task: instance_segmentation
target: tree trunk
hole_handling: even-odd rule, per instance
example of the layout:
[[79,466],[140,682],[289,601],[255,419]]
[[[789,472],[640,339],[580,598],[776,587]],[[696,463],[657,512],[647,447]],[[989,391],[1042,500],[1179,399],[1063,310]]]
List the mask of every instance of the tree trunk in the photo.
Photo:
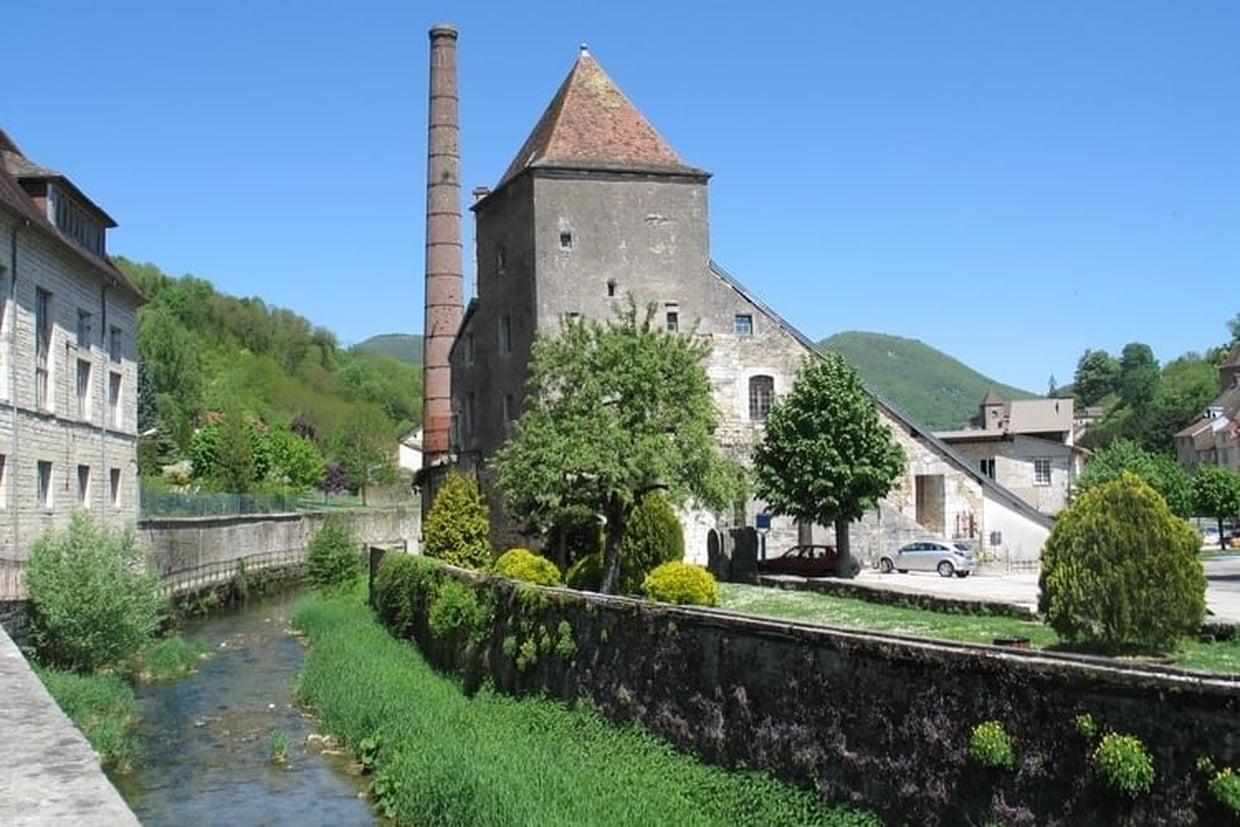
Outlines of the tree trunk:
[[1228,546],[1224,539],[1223,528],[1223,520],[1221,516],[1217,517],[1218,528],[1219,544],[1220,550],[1224,549]]
[[624,530],[624,519],[619,507],[611,507],[606,514],[607,522],[605,527],[603,557],[604,576],[600,589],[601,593],[608,594],[614,594],[618,590],[620,562],[619,557],[619,549]]
[[835,521],[836,550],[839,556],[838,561],[837,576],[847,579],[854,579],[860,571],[860,565],[851,555],[849,532],[849,521],[845,519]]

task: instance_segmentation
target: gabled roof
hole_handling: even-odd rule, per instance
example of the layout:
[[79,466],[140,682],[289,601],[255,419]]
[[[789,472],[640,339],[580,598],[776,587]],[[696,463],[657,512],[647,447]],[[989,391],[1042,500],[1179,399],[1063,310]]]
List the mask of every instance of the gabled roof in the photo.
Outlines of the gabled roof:
[[987,393],[981,402],[981,406],[985,406],[1006,404],[1007,400],[1006,400],[995,392],[992,387]]
[[577,60],[547,108],[500,180],[497,189],[529,167],[554,167],[674,173],[704,176],[704,171],[686,165],[657,132],[583,46]]

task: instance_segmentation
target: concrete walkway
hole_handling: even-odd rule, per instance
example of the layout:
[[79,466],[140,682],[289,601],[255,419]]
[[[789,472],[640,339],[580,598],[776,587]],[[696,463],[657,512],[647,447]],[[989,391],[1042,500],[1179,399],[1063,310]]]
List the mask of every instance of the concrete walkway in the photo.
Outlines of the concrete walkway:
[[0,823],[9,827],[55,825],[135,827],[140,824],[101,769],[98,758],[82,734],[60,710],[7,634],[0,628],[0,762]]

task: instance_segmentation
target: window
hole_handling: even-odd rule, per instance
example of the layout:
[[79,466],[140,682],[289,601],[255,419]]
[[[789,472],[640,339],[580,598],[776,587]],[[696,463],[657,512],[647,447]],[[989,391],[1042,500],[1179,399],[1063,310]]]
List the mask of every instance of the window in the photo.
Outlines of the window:
[[674,333],[678,332],[679,327],[678,320],[678,311],[668,311],[666,314],[666,328],[667,332]]
[[82,420],[89,420],[91,416],[91,406],[90,379],[92,366],[90,360],[78,358],[77,363],[76,388],[77,408],[77,417]]
[[560,248],[564,250],[571,250],[573,245],[573,240],[571,232],[561,232],[559,236]]
[[109,335],[109,360],[119,363],[122,358],[122,332],[120,328],[116,327],[111,327]]
[[[10,384],[8,362],[11,347],[9,321],[8,317],[9,305],[7,291],[0,290],[0,396],[7,399],[10,391]],[[2,284],[7,270],[0,265],[0,284]]]
[[7,464],[6,459],[6,455],[0,454],[0,510],[7,510],[8,500],[6,482],[7,482],[6,475]]
[[505,275],[506,269],[506,251],[504,245],[498,245],[495,251],[495,265],[496,273],[499,277]]
[[88,350],[91,346],[92,322],[92,317],[89,312],[79,309],[78,313],[76,337],[78,348]]
[[1049,486],[1051,483],[1051,461],[1048,459],[1034,459],[1034,484],[1040,486]]
[[465,396],[463,408],[463,429],[464,435],[466,439],[472,439],[474,431],[474,414],[476,397],[474,391],[469,391]]
[[39,505],[46,509],[52,508],[52,463],[49,461],[38,461],[37,466],[37,497]]
[[77,465],[78,495],[78,503],[80,507],[89,508],[90,498],[90,486],[91,470],[89,465]]
[[35,374],[35,396],[36,408],[47,411],[51,406],[49,375],[50,366],[51,334],[52,293],[42,289],[36,289],[35,336],[36,365]]
[[734,331],[735,335],[748,336],[753,334],[753,319],[751,314],[736,314],[734,318]]
[[581,314],[582,313],[571,311],[566,314],[567,320],[570,324],[575,324],[581,321]]
[[467,365],[471,365],[474,364],[476,356],[475,345],[475,338],[474,334],[470,333],[465,336],[465,360]]
[[502,401],[502,417],[504,422],[510,422],[514,417],[514,399],[512,394],[504,394]]
[[112,371],[109,375],[109,389],[108,393],[109,405],[110,426],[118,428],[122,426],[121,401],[121,391],[122,375],[118,372]]
[[499,342],[501,354],[509,354],[512,352],[512,330],[511,317],[506,314],[500,318]]
[[608,297],[615,297],[617,285],[615,279],[609,279],[607,282],[607,293]]
[[120,508],[122,504],[121,489],[121,468],[112,468],[109,475],[110,487],[110,496],[112,504],[114,508]]
[[995,458],[989,458],[980,460],[980,472],[991,479],[995,479]]
[[765,421],[772,405],[774,392],[774,381],[772,376],[760,375],[749,378],[749,417],[751,421]]

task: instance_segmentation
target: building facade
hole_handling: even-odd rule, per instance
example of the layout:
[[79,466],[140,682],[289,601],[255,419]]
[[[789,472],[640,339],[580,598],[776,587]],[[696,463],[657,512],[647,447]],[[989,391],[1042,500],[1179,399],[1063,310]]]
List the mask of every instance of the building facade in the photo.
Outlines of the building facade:
[[1202,464],[1212,464],[1240,472],[1240,345],[1233,349],[1219,369],[1221,393],[1195,421],[1177,433],[1173,439],[1179,463],[1191,473]]
[[64,528],[74,510],[87,510],[103,523],[117,526],[135,523],[138,514],[137,437],[137,314],[142,295],[107,258],[106,232],[116,224],[64,175],[31,162],[4,133],[0,132],[0,467],[0,559],[24,561],[33,542],[50,528]]
[[[497,548],[529,543],[504,516],[485,461],[510,435],[524,398],[532,345],[539,334],[556,334],[564,317],[611,318],[617,305],[631,295],[640,305],[655,305],[658,323],[670,331],[702,337],[712,346],[707,368],[721,420],[715,434],[723,451],[747,465],[773,401],[789,389],[803,360],[816,357],[816,347],[709,257],[708,172],[683,163],[584,48],[550,105],[493,191],[475,191],[477,296],[469,304],[451,352],[454,450],[461,466],[479,472],[492,507],[493,541]],[[1035,560],[1048,531],[1046,519],[887,403],[876,399],[879,410],[908,457],[908,470],[885,502],[852,533],[854,552],[873,559],[888,546],[929,534],[968,539],[1015,558]],[[754,524],[766,505],[753,499],[724,515],[688,508],[683,514],[687,559],[706,563],[712,535]],[[800,526],[776,517],[767,543],[771,553],[800,541],[833,542],[831,527]]]

